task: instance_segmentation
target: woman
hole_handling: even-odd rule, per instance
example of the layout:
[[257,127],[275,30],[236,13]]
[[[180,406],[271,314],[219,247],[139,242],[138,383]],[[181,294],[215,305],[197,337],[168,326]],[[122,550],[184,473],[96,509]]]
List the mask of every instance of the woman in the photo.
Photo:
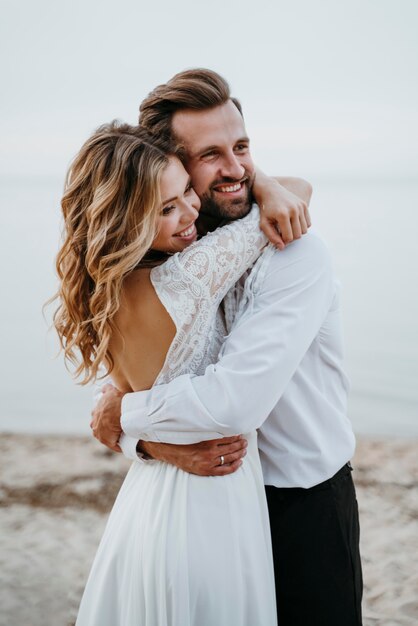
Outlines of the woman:
[[[125,392],[143,390],[188,372],[200,373],[217,358],[226,331],[219,305],[226,293],[257,258],[267,241],[259,229],[257,211],[196,241],[196,221],[201,203],[190,184],[190,179],[172,147],[149,137],[137,128],[112,123],[99,129],[84,145],[70,169],[62,205],[65,222],[65,240],[56,262],[61,283],[55,322],[66,357],[77,364],[76,374],[84,374],[84,383],[94,379],[103,365],[118,388]],[[194,476],[163,462],[133,463],[115,503],[93,565],[79,611],[77,626],[233,626],[276,625],[273,571],[267,509],[255,433],[249,433],[247,457],[235,473],[221,478]]]

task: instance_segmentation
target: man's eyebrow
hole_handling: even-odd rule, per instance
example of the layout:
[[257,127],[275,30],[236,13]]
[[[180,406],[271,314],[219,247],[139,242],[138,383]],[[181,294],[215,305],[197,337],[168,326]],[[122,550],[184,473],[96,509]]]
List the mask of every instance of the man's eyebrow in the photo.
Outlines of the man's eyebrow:
[[[178,199],[178,196],[176,196],[162,202],[163,207],[164,206],[171,202]],[[190,186],[191,182],[191,178],[189,175],[186,185],[185,190]]]

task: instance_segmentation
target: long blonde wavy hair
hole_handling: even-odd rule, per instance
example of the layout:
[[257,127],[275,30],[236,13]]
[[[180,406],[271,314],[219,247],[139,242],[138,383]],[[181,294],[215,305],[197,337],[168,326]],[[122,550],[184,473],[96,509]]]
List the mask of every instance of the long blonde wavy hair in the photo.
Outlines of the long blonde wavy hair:
[[81,385],[96,379],[100,364],[105,365],[108,373],[113,369],[113,361],[109,349],[110,336],[115,330],[112,320],[120,305],[121,290],[124,278],[141,264],[146,264],[147,254],[158,231],[158,218],[161,212],[160,180],[170,157],[176,153],[174,147],[165,140],[158,140],[143,129],[114,121],[99,128],[85,143],[71,165],[66,178],[64,193],[61,203],[64,220],[63,242],[56,259],[56,267],[60,282],[59,290],[52,300],[58,299],[59,305],[53,318],[65,359],[75,366],[74,377],[84,374]]

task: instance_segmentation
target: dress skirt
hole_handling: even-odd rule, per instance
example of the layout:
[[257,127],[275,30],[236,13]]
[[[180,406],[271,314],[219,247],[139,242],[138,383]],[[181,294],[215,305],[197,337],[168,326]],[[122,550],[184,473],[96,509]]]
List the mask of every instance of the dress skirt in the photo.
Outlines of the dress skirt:
[[273,626],[277,623],[271,543],[267,508],[255,432],[247,436],[249,444],[242,466],[232,475],[221,477],[202,477],[189,474],[171,465],[159,461],[133,462],[113,507],[89,576],[78,614],[76,626]]

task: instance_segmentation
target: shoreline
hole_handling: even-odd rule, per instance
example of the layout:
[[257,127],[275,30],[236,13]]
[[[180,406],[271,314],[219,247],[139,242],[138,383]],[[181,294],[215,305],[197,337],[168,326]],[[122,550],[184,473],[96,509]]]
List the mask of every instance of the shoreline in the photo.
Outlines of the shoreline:
[[[52,617],[55,626],[69,626],[74,623],[84,584],[111,506],[130,463],[120,455],[107,450],[93,439],[80,435],[3,434],[0,440],[0,563],[0,600],[2,607],[0,626],[16,623],[43,626],[46,613]],[[364,583],[364,626],[407,626],[418,620],[416,556],[418,529],[418,465],[417,440],[362,437],[357,437],[357,449],[353,464],[360,511],[361,537]]]

